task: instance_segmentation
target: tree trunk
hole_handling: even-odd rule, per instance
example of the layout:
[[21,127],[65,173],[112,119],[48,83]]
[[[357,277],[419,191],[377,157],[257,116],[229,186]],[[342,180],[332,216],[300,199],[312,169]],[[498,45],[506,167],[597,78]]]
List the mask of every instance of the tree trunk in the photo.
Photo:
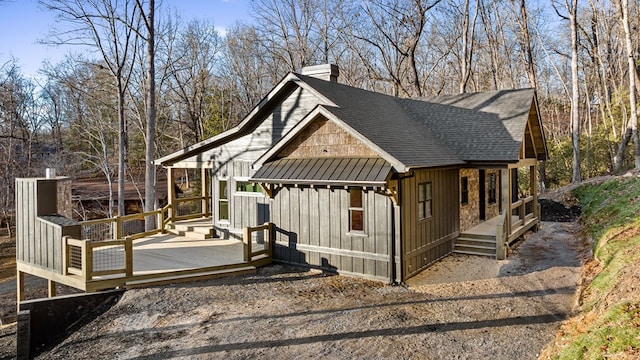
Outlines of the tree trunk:
[[126,132],[124,100],[125,92],[121,77],[117,76],[118,100],[118,200],[117,202],[118,216],[125,216],[125,177],[126,155]]
[[[149,0],[146,26],[148,31],[147,46],[147,91],[146,112],[147,117],[145,159],[146,163],[145,180],[145,205],[144,209],[147,213],[156,209],[156,183],[154,159],[155,153],[155,129],[156,125],[155,92],[155,31],[154,20],[155,0]],[[155,216],[147,216],[145,220],[145,230],[150,231],[156,228],[155,220]]]
[[634,147],[634,169],[640,169],[640,146],[637,127],[636,89],[636,71],[635,62],[633,56],[633,48],[631,36],[629,14],[629,7],[628,0],[618,0],[621,21],[625,32],[625,45],[626,49],[628,66],[629,87],[630,118],[627,126],[627,130],[623,139],[619,146],[614,165],[614,171],[620,171],[624,156],[625,148],[629,141],[629,136],[633,139]]
[[571,0],[571,8],[569,12],[571,31],[572,54],[571,59],[572,89],[571,114],[571,127],[573,151],[572,174],[572,183],[580,182],[582,179],[580,165],[580,133],[579,110],[580,101],[579,90],[578,63],[578,34],[577,11],[578,0]]

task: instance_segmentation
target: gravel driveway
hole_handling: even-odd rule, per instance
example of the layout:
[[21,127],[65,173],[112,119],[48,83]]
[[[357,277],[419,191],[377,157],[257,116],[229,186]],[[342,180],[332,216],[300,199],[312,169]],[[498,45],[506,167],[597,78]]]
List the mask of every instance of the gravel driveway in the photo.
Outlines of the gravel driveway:
[[449,256],[408,282],[407,286],[387,286],[373,282],[300,270],[276,265],[261,269],[254,274],[202,282],[127,291],[118,304],[47,353],[41,354],[40,359],[255,359],[327,358],[345,359],[535,359],[546,343],[552,340],[560,323],[571,314],[580,277],[580,266],[587,246],[576,237],[577,223],[542,223],[541,231],[528,237],[507,260],[501,261],[478,257],[458,255]]

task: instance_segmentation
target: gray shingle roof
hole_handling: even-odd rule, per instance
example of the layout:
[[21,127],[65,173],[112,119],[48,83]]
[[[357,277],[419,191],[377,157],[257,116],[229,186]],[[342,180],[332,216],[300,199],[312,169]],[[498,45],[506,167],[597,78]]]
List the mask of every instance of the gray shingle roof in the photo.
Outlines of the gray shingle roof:
[[339,106],[326,108],[335,115],[372,142],[409,167],[454,165],[475,161],[518,161],[520,148],[534,95],[534,89],[507,90],[413,99],[403,99],[299,75],[302,80]]
[[463,160],[442,141],[438,137],[432,130],[415,121],[405,110],[399,99],[390,96],[304,76],[300,76],[302,80],[314,88],[339,106],[335,107],[324,106],[325,108],[362,135],[408,167],[431,166],[443,166],[464,164]]

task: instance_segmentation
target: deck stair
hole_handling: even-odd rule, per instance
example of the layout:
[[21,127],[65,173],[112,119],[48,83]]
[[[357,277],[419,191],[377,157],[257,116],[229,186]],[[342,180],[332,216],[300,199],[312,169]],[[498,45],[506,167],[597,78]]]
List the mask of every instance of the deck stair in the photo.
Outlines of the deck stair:
[[496,258],[496,237],[492,235],[465,233],[461,233],[455,242],[454,253],[458,253],[465,254],[485,256]]
[[193,239],[202,240],[210,239],[215,237],[215,231],[213,228],[212,224],[206,224],[202,222],[193,223],[185,222],[181,222],[177,223],[173,223],[168,225],[167,232],[180,236],[182,236]]

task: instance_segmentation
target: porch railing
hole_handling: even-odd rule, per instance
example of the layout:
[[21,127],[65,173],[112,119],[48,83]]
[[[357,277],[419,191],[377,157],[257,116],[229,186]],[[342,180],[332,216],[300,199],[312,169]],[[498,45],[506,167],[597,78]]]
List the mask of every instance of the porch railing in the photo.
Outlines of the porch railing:
[[275,236],[274,229],[274,224],[267,222],[262,225],[254,227],[245,227],[243,230],[244,254],[244,262],[251,263],[256,256],[265,255],[271,259],[273,252],[273,245]]
[[534,201],[534,196],[528,196],[530,197],[523,198],[511,204],[511,227],[516,228],[522,226],[524,226],[527,220],[531,219],[535,216]]
[[185,220],[205,216],[209,216],[211,212],[209,204],[212,196],[204,196],[202,197],[196,197],[174,198],[173,201],[173,220]]
[[133,253],[132,238],[129,237],[123,240],[110,240],[98,242],[87,240],[81,240],[75,239],[65,236],[63,239],[63,275],[80,275],[83,281],[89,281],[99,276],[121,275],[123,277],[130,277],[133,273]]
[[[93,241],[103,241],[121,239],[125,237],[129,237],[135,239],[155,234],[163,231],[171,221],[169,213],[172,205],[168,205],[160,209],[153,211],[101,219],[92,220],[80,222],[82,239],[89,239]],[[146,219],[150,216],[155,216],[156,229],[145,231],[145,225]]]

